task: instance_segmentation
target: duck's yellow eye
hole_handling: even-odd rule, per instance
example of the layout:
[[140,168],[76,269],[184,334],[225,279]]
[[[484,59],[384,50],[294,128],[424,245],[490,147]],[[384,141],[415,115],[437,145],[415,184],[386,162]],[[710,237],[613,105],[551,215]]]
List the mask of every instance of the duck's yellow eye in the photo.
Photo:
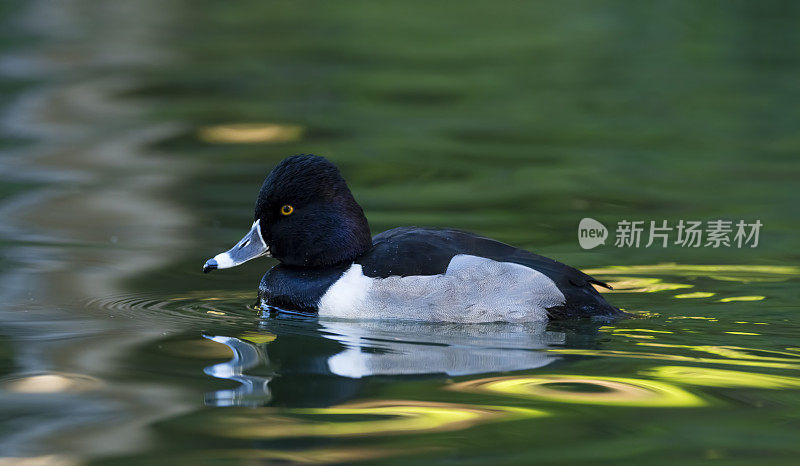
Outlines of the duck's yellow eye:
[[287,204],[288,205],[283,205],[280,210],[280,213],[285,216],[292,214],[294,210],[292,206]]

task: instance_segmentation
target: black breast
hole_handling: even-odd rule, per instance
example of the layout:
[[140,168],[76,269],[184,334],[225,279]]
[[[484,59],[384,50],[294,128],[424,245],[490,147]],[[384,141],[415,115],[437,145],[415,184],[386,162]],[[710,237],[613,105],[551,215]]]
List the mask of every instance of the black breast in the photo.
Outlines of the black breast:
[[338,280],[351,263],[322,269],[290,266],[282,264],[277,265],[271,269],[262,277],[259,287],[259,302],[272,306],[288,310],[311,313],[316,313],[319,301],[331,285]]

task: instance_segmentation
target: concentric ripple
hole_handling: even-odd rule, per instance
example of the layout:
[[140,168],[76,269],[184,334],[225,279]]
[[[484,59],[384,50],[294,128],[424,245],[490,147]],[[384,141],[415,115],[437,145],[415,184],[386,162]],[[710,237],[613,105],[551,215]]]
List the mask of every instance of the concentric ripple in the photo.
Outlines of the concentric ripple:
[[471,405],[437,402],[405,400],[377,400],[343,404],[327,408],[301,408],[281,411],[273,408],[261,408],[257,411],[232,410],[230,415],[216,419],[213,425],[200,424],[204,430],[211,430],[214,434],[229,437],[242,438],[330,437],[392,435],[460,430],[484,423],[534,418],[548,415],[545,411],[518,407]]
[[143,293],[114,295],[97,298],[86,301],[86,307],[108,314],[131,317],[140,317],[144,315],[175,321],[206,321],[211,318],[238,319],[251,321],[257,318],[258,314],[246,304],[253,300],[253,293],[232,293],[228,291],[203,291],[177,296],[167,296]]
[[680,388],[665,382],[630,378],[581,376],[577,375],[541,375],[537,376],[516,376],[487,378],[452,384],[448,389],[460,391],[493,393],[533,399],[564,403],[638,407],[699,407],[707,404],[704,400]]

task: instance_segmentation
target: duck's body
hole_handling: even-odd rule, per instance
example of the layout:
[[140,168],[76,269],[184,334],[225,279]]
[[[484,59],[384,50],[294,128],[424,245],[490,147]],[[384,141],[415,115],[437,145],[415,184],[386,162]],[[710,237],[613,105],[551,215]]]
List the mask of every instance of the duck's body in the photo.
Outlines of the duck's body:
[[[366,219],[333,165],[317,156],[295,156],[284,160],[270,175],[262,188],[251,233],[232,249],[207,262],[205,270],[236,265],[259,255],[271,255],[282,261],[264,275],[259,286],[260,306],[328,316],[352,318],[385,318],[455,322],[528,322],[577,317],[614,317],[622,313],[607,303],[592,285],[607,285],[575,269],[551,259],[488,238],[457,230],[403,227],[383,232],[370,239]],[[296,209],[303,208],[302,214],[295,217]]]
[[415,320],[461,322],[510,322],[545,321],[549,318],[612,316],[620,313],[602,298],[592,285],[608,286],[575,269],[553,260],[488,238],[461,231],[411,227],[401,227],[378,234],[373,239],[373,247],[354,261],[328,268],[315,269],[278,265],[269,270],[262,278],[259,289],[259,302],[262,306],[289,309],[326,316],[357,318],[402,318]]

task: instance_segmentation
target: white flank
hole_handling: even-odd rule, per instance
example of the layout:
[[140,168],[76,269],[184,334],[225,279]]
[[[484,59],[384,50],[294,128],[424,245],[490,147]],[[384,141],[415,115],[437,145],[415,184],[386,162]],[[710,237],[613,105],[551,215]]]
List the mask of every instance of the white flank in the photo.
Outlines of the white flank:
[[327,291],[322,297],[318,307],[320,316],[345,317],[358,318],[373,282],[375,279],[370,278],[363,275],[362,266],[359,264],[353,264]]
[[446,272],[438,275],[376,278],[364,277],[361,265],[353,264],[328,290],[321,299],[318,307],[320,316],[365,319],[399,319],[469,323],[488,322],[544,322],[548,320],[547,309],[564,303],[565,298],[553,281],[540,272],[519,264],[494,261],[486,258],[468,255],[457,255],[451,261]]

